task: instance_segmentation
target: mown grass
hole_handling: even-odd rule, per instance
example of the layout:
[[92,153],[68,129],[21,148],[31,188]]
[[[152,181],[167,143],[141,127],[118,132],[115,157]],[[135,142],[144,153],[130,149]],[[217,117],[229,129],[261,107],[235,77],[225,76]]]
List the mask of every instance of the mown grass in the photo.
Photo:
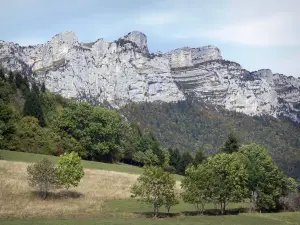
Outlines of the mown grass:
[[15,220],[1,221],[1,225],[142,225],[186,225],[227,225],[300,225],[300,213],[279,213],[277,214],[242,214],[234,216],[180,216],[173,218],[154,219],[146,218],[115,218],[98,220],[94,219],[64,220]]

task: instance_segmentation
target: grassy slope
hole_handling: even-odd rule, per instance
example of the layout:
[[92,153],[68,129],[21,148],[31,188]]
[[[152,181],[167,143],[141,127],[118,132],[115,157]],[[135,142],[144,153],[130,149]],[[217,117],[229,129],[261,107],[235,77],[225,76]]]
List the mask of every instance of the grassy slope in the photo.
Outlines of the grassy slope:
[[[22,152],[8,151],[4,150],[0,150],[0,156],[1,156],[3,160],[12,161],[28,162],[31,163],[36,162],[41,159],[41,158],[46,157],[53,162],[56,163],[58,159],[58,157],[46,155],[35,154]],[[106,170],[110,171],[123,172],[130,173],[139,174],[142,172],[142,168],[128,165],[124,164],[113,164],[97,162],[83,160],[82,163],[84,167],[84,168],[95,169]]]
[[[129,173],[136,174],[141,174],[143,170],[142,168],[125,164],[112,164],[99,162],[89,161],[83,160],[82,163],[84,167],[84,168],[93,169],[105,170],[112,171]],[[0,156],[3,160],[12,161],[26,162],[31,163],[39,161],[41,158],[46,157],[54,163],[56,163],[58,159],[59,158],[55,156],[45,155],[35,154],[23,152],[19,152],[3,150],[0,150]],[[176,180],[181,180],[182,176],[178,175],[174,175]]]
[[[125,184],[130,186],[135,178],[122,176],[117,174],[108,174],[104,171],[98,170],[87,170],[85,178],[79,187],[73,190],[85,194],[85,199],[58,199],[54,201],[50,199],[45,206],[42,200],[34,198],[27,190],[25,166],[22,171],[14,169],[18,164],[13,163],[11,169],[7,168],[7,178],[1,182],[5,186],[7,191],[15,189],[9,186],[14,182],[18,182],[18,189],[16,189],[15,196],[7,193],[2,197],[14,199],[4,199],[5,205],[12,204],[13,209],[15,204],[22,206],[24,203],[28,207],[32,203],[32,208],[37,204],[42,204],[48,209],[51,205],[58,210],[60,206],[62,210],[68,209],[71,212],[65,212],[61,215],[71,215],[66,218],[78,218],[76,219],[46,219],[49,218],[55,218],[51,216],[41,219],[22,220],[18,219],[12,220],[1,220],[0,225],[14,225],[18,224],[23,225],[35,224],[48,225],[76,224],[80,225],[113,224],[129,225],[142,224],[149,224],[165,225],[182,224],[186,225],[191,224],[209,224],[238,225],[242,224],[246,225],[250,224],[269,225],[282,225],[286,224],[295,225],[300,225],[300,213],[255,214],[250,214],[246,213],[235,216],[187,216],[181,215],[171,218],[157,219],[141,218],[139,213],[152,212],[152,207],[128,198],[129,193]],[[141,169],[126,165],[116,165],[84,161],[85,168],[89,168],[111,170],[132,173],[140,173]],[[0,151],[2,158],[9,161],[18,161],[35,162],[44,156],[40,155],[25,153],[5,151]],[[180,213],[188,211],[194,211],[193,206],[182,202],[171,210],[174,213]],[[245,207],[247,205],[240,203],[238,204],[231,204],[229,208]],[[54,162],[57,162],[57,157],[51,156],[46,156]],[[17,204],[16,197],[20,197],[21,202]],[[205,208],[214,208],[211,204]],[[76,212],[80,207],[83,212]],[[85,218],[102,218],[104,219],[87,219]],[[166,212],[162,207],[161,212]],[[54,210],[54,215],[59,216]],[[67,207],[77,206],[71,209]],[[122,196],[126,197],[122,201]],[[10,176],[11,181],[7,180]],[[116,185],[116,181],[121,181],[117,184]],[[108,194],[104,194],[105,190]],[[20,218],[28,218],[27,216]],[[102,207],[96,207],[102,205]]]
[[194,224],[209,225],[219,224],[226,225],[251,225],[255,224],[260,225],[300,225],[300,213],[282,213],[280,214],[241,214],[237,216],[205,216],[199,217],[195,216],[189,217],[182,216],[173,218],[157,219],[135,218],[137,219],[120,219],[118,218],[99,220],[86,219],[82,220],[37,220],[33,221],[29,220],[19,221],[21,220],[9,221],[1,221],[1,224],[6,225],[71,225],[75,224],[80,225],[111,225],[115,224],[126,225],[137,225],[141,224],[148,225],[178,225],[176,224],[190,225]]

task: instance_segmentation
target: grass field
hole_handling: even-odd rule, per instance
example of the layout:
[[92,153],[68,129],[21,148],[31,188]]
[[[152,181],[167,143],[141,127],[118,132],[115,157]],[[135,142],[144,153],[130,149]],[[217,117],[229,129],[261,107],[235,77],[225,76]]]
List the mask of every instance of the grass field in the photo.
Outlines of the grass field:
[[279,213],[277,214],[242,214],[234,216],[200,216],[202,217],[194,216],[187,217],[185,216],[180,216],[173,218],[156,219],[138,218],[116,218],[96,220],[94,219],[62,220],[27,220],[23,221],[19,220],[15,220],[1,221],[1,225],[142,225],[140,224],[147,225],[300,225],[300,213]]
[[[172,216],[163,218],[155,219],[147,218],[152,211],[152,206],[130,198],[130,186],[135,183],[139,173],[143,169],[123,164],[112,164],[84,161],[85,175],[79,186],[70,190],[70,193],[60,189],[52,193],[46,200],[41,200],[34,191],[28,186],[26,169],[30,162],[35,162],[41,159],[44,155],[39,155],[24,153],[5,151],[0,151],[0,156],[5,160],[0,160],[0,225],[35,225],[39,224],[44,225],[74,225],[94,225],[98,224],[111,225],[115,224],[126,225],[150,224],[165,225],[175,225],[179,224],[188,225],[194,224],[213,225],[253,225],[300,225],[300,213],[279,213],[275,214],[241,213],[239,215],[221,216],[185,216],[195,210],[193,206],[182,202],[171,209]],[[233,203],[228,206],[229,209],[243,208],[247,208],[247,203]],[[53,162],[57,162],[57,157],[47,156]],[[205,209],[215,209],[214,205],[208,204]],[[166,210],[161,207],[160,212],[166,215]],[[177,182],[177,188],[179,188],[179,182]]]
[[[120,172],[135,174],[141,174],[143,170],[141,167],[132,166],[127,164],[114,164],[98,162],[90,161],[83,160],[82,163],[84,167],[84,168],[93,169],[104,170]],[[38,161],[44,157],[48,158],[50,160],[54,163],[56,163],[58,159],[59,158],[55,156],[45,155],[35,154],[23,152],[19,152],[3,150],[0,150],[0,157],[4,160],[9,161],[24,162],[33,163]],[[175,179],[180,181],[183,177],[179,175],[174,175]]]

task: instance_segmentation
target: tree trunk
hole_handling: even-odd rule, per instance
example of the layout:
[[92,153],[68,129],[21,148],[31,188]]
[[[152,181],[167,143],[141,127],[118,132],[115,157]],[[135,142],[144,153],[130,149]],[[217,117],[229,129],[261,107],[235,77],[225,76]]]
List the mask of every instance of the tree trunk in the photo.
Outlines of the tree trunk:
[[226,208],[226,201],[222,202],[221,203],[221,214],[224,215]]
[[199,205],[200,204],[196,203],[197,215],[201,214],[200,213]]
[[45,183],[43,188],[42,189],[42,198],[45,200],[47,196],[48,190],[48,185],[49,184]]
[[201,215],[205,215],[204,214],[205,203],[202,203],[201,206],[202,207],[201,211]]
[[220,206],[221,210],[221,214],[223,214],[223,205],[222,201]]
[[157,201],[155,198],[154,203],[154,217],[157,217],[158,213],[158,208]]

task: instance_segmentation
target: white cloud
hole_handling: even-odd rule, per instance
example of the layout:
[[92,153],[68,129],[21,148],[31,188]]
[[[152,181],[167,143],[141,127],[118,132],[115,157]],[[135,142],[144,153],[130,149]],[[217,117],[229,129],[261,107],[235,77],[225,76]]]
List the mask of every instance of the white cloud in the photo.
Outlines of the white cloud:
[[293,13],[279,13],[266,17],[262,17],[258,19],[254,19],[250,21],[238,22],[234,24],[229,24],[217,29],[211,30],[203,33],[205,37],[217,39],[221,41],[248,45],[265,46],[267,47],[272,46],[289,46],[300,45],[300,24],[299,17]]

